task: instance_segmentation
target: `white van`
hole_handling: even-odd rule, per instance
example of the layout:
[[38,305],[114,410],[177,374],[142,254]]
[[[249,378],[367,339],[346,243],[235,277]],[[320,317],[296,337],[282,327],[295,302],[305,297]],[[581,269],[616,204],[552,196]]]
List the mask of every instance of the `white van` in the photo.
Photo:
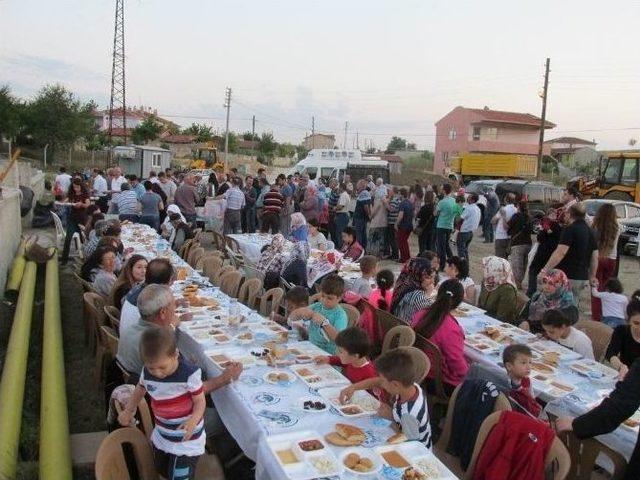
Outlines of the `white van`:
[[[312,149],[305,158],[296,164],[295,171],[301,174],[308,174],[311,179],[315,179],[319,177],[326,179],[334,178],[343,179],[345,173],[349,173],[353,181],[366,177],[366,174],[372,174],[374,178],[381,177],[387,182],[389,181],[388,162],[375,157],[369,157],[363,161],[361,152],[358,150]],[[352,170],[355,176],[351,172]]]

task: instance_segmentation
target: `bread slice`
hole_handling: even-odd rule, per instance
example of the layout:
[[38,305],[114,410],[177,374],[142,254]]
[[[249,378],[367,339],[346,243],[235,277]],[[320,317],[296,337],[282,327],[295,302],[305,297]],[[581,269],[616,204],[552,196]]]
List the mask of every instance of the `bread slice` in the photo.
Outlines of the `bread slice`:
[[336,432],[331,432],[324,437],[327,442],[333,445],[338,446],[344,447],[349,446],[357,446],[362,444],[364,440],[358,441],[351,441],[343,437]]
[[335,427],[337,433],[348,441],[355,442],[357,441],[361,443],[365,441],[366,437],[364,431],[359,428],[352,425],[347,424],[338,423]]

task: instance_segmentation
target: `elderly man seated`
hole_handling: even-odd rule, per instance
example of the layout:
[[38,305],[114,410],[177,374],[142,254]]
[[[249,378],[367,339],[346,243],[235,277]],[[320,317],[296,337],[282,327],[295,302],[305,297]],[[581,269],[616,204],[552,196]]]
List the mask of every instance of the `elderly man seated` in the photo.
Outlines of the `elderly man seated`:
[[[176,307],[176,301],[169,287],[165,285],[152,284],[145,287],[140,293],[137,299],[137,306],[141,317],[139,321],[127,329],[127,334],[121,338],[118,346],[117,359],[120,365],[137,380],[143,367],[143,363],[139,353],[139,342],[143,331],[153,325],[176,328],[180,325],[180,320],[175,311]],[[207,394],[229,384],[240,376],[243,366],[239,363],[233,363],[224,370],[221,375],[203,381],[203,391]],[[224,427],[215,409],[207,408],[205,412],[205,429],[208,436],[215,436],[223,431]],[[201,357],[195,354],[190,354],[190,346],[185,335],[180,335],[180,331],[176,329],[176,337],[178,349],[187,360],[198,365],[204,373],[206,365],[200,364]]]

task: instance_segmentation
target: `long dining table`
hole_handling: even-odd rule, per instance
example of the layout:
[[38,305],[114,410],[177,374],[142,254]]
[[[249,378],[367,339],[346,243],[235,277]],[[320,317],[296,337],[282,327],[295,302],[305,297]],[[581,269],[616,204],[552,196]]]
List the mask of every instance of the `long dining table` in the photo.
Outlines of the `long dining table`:
[[[227,361],[242,362],[244,369],[238,380],[211,393],[211,397],[224,424],[247,456],[256,462],[256,478],[279,480],[285,478],[304,480],[312,478],[358,478],[344,468],[342,458],[352,450],[327,443],[323,436],[335,430],[338,422],[360,427],[366,437],[358,451],[381,460],[378,450],[388,448],[387,439],[396,433],[391,422],[376,415],[377,400],[371,396],[361,398],[356,406],[360,411],[357,415],[335,403],[337,392],[350,383],[337,368],[312,364],[313,357],[327,354],[308,341],[300,341],[295,332],[285,328],[226,295],[187,264],[149,226],[124,224],[122,230],[122,240],[125,246],[148,258],[165,257],[178,269],[178,279],[171,288],[177,298],[184,297],[189,300],[189,307],[179,307],[179,313],[193,313],[193,319],[181,323],[178,328],[182,355],[200,366],[208,377],[220,375]],[[421,458],[421,466],[439,473],[435,478],[448,479],[456,478],[429,450],[414,441],[397,446],[407,458]],[[309,438],[316,439],[323,445],[320,452],[302,452],[295,450],[302,460],[296,465],[289,465],[277,454],[279,445]],[[399,478],[397,469],[385,464],[371,478]],[[317,410],[305,408],[305,402],[320,405],[325,407]],[[267,349],[278,354],[265,360]]]

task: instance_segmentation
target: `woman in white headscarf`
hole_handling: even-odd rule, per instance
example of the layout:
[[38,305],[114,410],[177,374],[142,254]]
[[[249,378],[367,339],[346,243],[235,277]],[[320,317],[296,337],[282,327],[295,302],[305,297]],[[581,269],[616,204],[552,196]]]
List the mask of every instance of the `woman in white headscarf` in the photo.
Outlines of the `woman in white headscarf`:
[[187,223],[185,218],[182,214],[179,207],[175,204],[171,204],[167,206],[166,216],[161,226],[161,231],[162,237],[166,239],[172,244],[174,238],[175,232],[174,227],[169,218],[171,214],[175,213],[180,215],[182,222]]

